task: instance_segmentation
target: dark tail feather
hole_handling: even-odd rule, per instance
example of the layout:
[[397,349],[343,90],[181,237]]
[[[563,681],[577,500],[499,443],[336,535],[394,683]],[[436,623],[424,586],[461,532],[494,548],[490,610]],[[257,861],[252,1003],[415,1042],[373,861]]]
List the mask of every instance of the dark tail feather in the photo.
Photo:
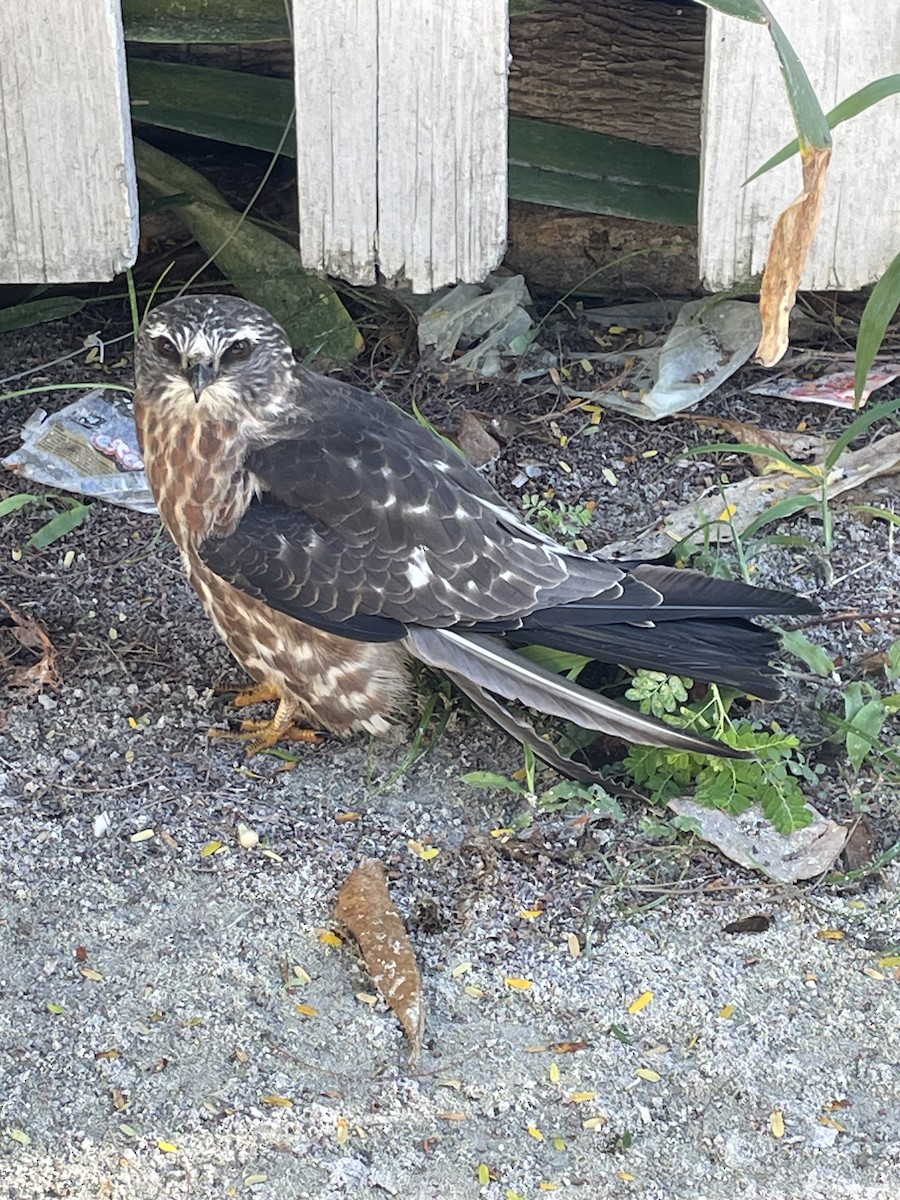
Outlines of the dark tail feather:
[[582,655],[598,661],[654,670],[732,686],[763,699],[777,699],[781,692],[772,662],[778,653],[779,640],[776,634],[748,621],[732,619],[689,619],[676,622],[664,621],[657,625],[608,624],[591,628],[566,626],[536,631],[517,631],[507,635],[507,641],[518,646],[538,644]]
[[631,578],[656,590],[662,600],[653,608],[641,603],[641,590],[629,588],[627,579],[621,596],[611,599],[600,597],[534,612],[524,621],[521,629],[507,634],[507,640],[514,645],[539,644],[587,656],[600,661],[650,669],[733,686],[764,699],[776,699],[780,693],[772,661],[779,654],[778,636],[746,619],[758,615],[801,615],[819,612],[817,604],[794,593],[756,587],[736,581],[711,578],[698,572],[644,564],[631,571]]

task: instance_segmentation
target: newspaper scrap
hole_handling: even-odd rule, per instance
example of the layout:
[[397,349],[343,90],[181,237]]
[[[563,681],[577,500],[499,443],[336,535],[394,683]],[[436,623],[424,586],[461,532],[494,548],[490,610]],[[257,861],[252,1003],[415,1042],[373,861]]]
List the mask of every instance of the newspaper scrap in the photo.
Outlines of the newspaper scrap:
[[23,443],[19,450],[1,461],[3,467],[27,479],[62,490],[147,513],[155,513],[156,509],[139,449],[131,402],[107,389],[96,389],[53,415],[40,408],[28,420],[22,430]]
[[827,404],[836,407],[851,409],[862,406],[873,391],[893,381],[900,373],[900,363],[888,363],[869,371],[858,407],[855,400],[855,373],[851,370],[823,375],[814,379],[803,379],[783,374],[772,379],[751,386],[748,390],[750,394]]

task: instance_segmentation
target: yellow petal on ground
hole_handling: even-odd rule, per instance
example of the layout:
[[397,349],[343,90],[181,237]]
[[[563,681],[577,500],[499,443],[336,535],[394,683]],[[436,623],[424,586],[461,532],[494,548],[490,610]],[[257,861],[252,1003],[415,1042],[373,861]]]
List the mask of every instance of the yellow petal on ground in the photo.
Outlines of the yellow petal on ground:
[[538,1127],[532,1124],[527,1127],[528,1134],[537,1141],[544,1141],[544,1135]]
[[770,1131],[775,1138],[779,1139],[783,1137],[785,1132],[785,1124],[783,1114],[781,1110],[774,1110],[771,1114],[769,1120]]
[[133,843],[139,843],[150,839],[155,836],[155,830],[151,828],[147,828],[131,835],[130,840]]
[[549,1078],[551,1082],[556,1083],[560,1081],[560,1069],[558,1063],[554,1061],[549,1065],[548,1072]]
[[639,1077],[650,1082],[660,1082],[662,1077],[659,1073],[654,1070],[647,1068],[637,1068],[635,1074]]
[[82,967],[80,970],[80,974],[85,978],[92,981],[98,982],[102,981],[104,977],[101,972],[91,967]]
[[585,1119],[582,1123],[583,1128],[589,1130],[597,1130],[608,1124],[608,1117],[604,1114],[598,1114]]
[[651,1002],[654,994],[651,990],[647,990],[640,995],[629,1005],[628,1012],[633,1015],[638,1013],[648,1006]]
[[345,1145],[349,1141],[350,1133],[348,1121],[344,1118],[338,1118],[336,1122],[336,1138],[338,1145]]
[[816,937],[822,940],[843,940],[845,936],[845,932],[838,929],[824,929],[816,931]]
[[717,520],[719,521],[728,522],[737,514],[737,507],[733,504],[728,504],[718,516]]
[[524,919],[529,920],[533,920],[543,915],[543,910],[539,908],[535,908],[531,909],[523,909],[519,911],[519,916]]
[[268,1094],[261,1097],[261,1103],[275,1107],[293,1107],[294,1101],[288,1097],[272,1094]]
[[314,1017],[319,1015],[319,1010],[313,1006],[308,1004],[303,1003],[296,1005],[296,1011],[302,1015],[309,1017]]
[[532,981],[526,978],[520,977],[506,977],[505,982],[506,986],[513,990],[529,990],[532,986]]
[[323,930],[318,936],[318,940],[322,943],[334,947],[339,947],[343,945],[343,940],[336,934],[332,931],[328,930]]
[[734,1004],[727,1004],[719,1011],[718,1016],[721,1018],[726,1019],[731,1018],[736,1010]]
[[223,844],[221,840],[217,839],[213,839],[205,844],[200,851],[201,858],[206,858],[216,854],[219,850],[223,849]]
[[166,1153],[177,1153],[178,1149],[177,1144],[163,1140],[158,1140],[156,1144],[158,1149]]
[[572,1103],[582,1103],[591,1101],[595,1099],[597,1095],[596,1091],[588,1090],[576,1091],[570,1094],[567,1098],[567,1102]]
[[636,1180],[636,1176],[624,1170],[619,1170],[621,1171],[616,1172],[618,1178],[626,1182],[631,1182]]

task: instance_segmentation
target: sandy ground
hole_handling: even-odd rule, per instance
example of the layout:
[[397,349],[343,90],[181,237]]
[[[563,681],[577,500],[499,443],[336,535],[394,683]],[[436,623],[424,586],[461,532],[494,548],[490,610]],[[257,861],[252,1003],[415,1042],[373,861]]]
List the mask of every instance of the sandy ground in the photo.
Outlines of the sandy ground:
[[[853,887],[773,887],[686,838],[671,842],[648,827],[638,803],[619,821],[540,812],[520,835],[493,836],[513,820],[517,804],[503,793],[474,790],[459,780],[468,770],[514,771],[518,751],[460,704],[430,753],[397,778],[405,742],[330,744],[305,754],[297,770],[281,773],[275,759],[236,765],[234,746],[205,738],[225,710],[210,689],[235,673],[181,578],[175,554],[152,519],[98,505],[86,525],[44,551],[1,556],[3,595],[43,622],[60,652],[63,689],[9,706],[0,742],[0,1192],[8,1200],[237,1196],[425,1200],[536,1200],[541,1196],[791,1200],[895,1200],[900,1159],[900,1034],[896,863]],[[428,1014],[424,1053],[413,1068],[396,1018],[378,1001],[350,943],[332,944],[334,894],[362,855],[382,858],[421,963]],[[826,572],[816,554],[781,546],[759,548],[760,577],[818,589],[828,607],[886,607],[897,592],[887,530],[839,512],[836,550]],[[642,528],[657,504],[697,485],[704,463],[630,474],[635,426],[611,419],[602,452],[623,481],[597,512],[601,531]],[[885,848],[897,839],[897,796],[875,771],[854,779],[839,754],[829,756],[818,803],[835,817],[868,808]],[[830,626],[810,631],[851,663],[892,640],[891,629]],[[50,356],[59,327],[0,341],[2,375]],[[802,678],[775,716],[809,726],[827,695]],[[580,480],[598,479],[596,437],[566,448]],[[2,524],[4,546],[18,546],[48,515],[27,511]],[[36,401],[27,398],[4,409],[2,454]],[[727,934],[727,923],[760,912],[773,919],[762,933]],[[639,433],[675,455],[674,424]],[[256,848],[238,844],[239,821],[260,834]],[[513,451],[541,461],[552,453],[543,444]],[[409,841],[441,850],[425,860]]]

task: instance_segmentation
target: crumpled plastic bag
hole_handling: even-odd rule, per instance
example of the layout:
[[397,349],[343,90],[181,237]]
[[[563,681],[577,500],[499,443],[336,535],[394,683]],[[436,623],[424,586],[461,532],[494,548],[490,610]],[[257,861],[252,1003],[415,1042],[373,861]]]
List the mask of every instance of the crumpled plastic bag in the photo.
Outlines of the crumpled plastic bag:
[[420,318],[418,325],[419,348],[422,353],[432,349],[440,360],[448,362],[459,347],[465,348],[465,353],[453,359],[453,366],[485,376],[494,376],[502,369],[503,357],[519,357],[530,345],[534,322],[526,307],[532,302],[523,277],[489,275],[483,285],[461,284],[442,291]]
[[39,408],[28,420],[22,430],[23,443],[19,450],[5,458],[0,465],[24,478],[62,490],[148,513],[157,512],[139,449],[131,404],[114,392],[107,393],[115,400],[106,400],[103,389],[96,389],[53,415]]

